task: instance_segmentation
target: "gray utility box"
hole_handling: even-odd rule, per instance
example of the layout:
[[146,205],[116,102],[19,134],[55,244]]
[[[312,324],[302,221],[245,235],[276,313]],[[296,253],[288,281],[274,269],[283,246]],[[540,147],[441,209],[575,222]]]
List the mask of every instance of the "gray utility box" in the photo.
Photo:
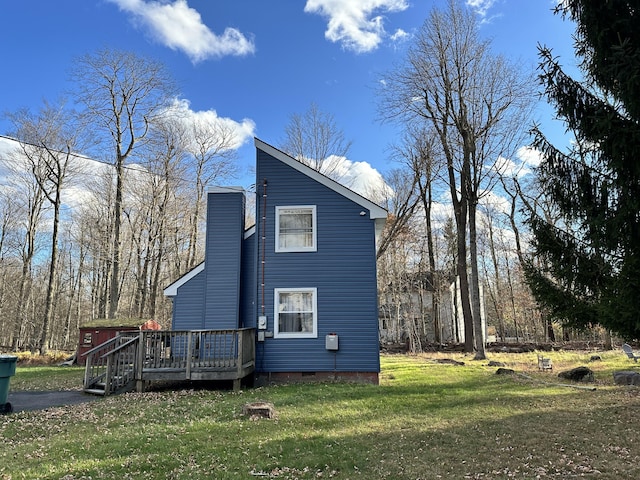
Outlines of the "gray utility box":
[[335,351],[339,350],[339,342],[338,335],[333,333],[326,335],[325,340],[325,346],[326,350]]

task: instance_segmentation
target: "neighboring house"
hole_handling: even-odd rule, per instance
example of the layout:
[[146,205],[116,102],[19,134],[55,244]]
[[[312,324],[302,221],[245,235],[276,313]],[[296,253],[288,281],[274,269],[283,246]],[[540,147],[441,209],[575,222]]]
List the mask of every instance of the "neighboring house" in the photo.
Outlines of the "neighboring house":
[[[455,328],[451,333],[451,341],[462,343],[465,342],[464,320],[461,297],[460,290],[460,284],[459,277],[456,277],[449,287],[451,301],[452,323]],[[479,285],[480,301],[480,313],[483,339],[485,345],[489,340],[487,333],[487,328],[485,311],[484,292],[483,286]],[[490,340],[495,341],[494,335]]]
[[433,330],[433,308],[434,290],[431,272],[412,272],[401,275],[394,281],[380,287],[379,293],[380,299],[379,319],[380,339],[382,344],[409,343],[417,341],[424,342],[434,341],[435,337]]
[[198,330],[256,328],[256,375],[274,380],[296,380],[304,378],[346,378],[377,382],[380,368],[376,276],[376,240],[385,223],[387,212],[379,206],[256,138],[256,226],[244,231],[245,191],[238,187],[212,188],[208,194],[207,225],[205,261],[163,291],[173,300],[172,330]]
[[[437,338],[443,343],[464,343],[465,339],[464,323],[458,278],[446,287],[444,279],[439,282],[443,285],[438,292],[435,292],[431,273],[423,272],[421,273],[406,273],[397,282],[382,286],[380,296],[380,337],[383,344],[403,343],[417,341],[411,337],[417,335],[422,342],[435,342]],[[487,336],[484,295],[482,284],[480,290],[480,298],[481,316],[485,342],[495,341],[495,336]],[[433,295],[437,295],[437,324],[438,332],[435,331]]]

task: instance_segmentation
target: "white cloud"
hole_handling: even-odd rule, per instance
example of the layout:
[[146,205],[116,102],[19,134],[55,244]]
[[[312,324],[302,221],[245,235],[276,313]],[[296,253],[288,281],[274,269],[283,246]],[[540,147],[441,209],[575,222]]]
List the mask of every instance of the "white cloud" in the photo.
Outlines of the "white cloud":
[[511,202],[505,196],[499,195],[493,191],[486,191],[482,193],[480,202],[484,207],[486,209],[493,212],[497,212],[509,215],[511,208]]
[[384,18],[381,14],[374,17],[374,13],[396,12],[406,10],[409,6],[406,0],[307,0],[304,10],[307,13],[315,13],[328,18],[328,25],[324,35],[329,41],[341,43],[344,48],[359,53],[369,52],[376,49],[387,34],[383,26]]
[[220,117],[215,110],[211,110],[195,111],[191,109],[189,101],[185,99],[175,99],[171,109],[173,114],[178,118],[184,121],[186,125],[191,125],[195,123],[202,125],[210,125],[214,132],[221,129],[227,132],[232,132],[233,140],[230,145],[231,149],[238,149],[245,143],[253,138],[255,133],[256,125],[253,120],[245,118],[239,122],[227,117]]
[[394,42],[400,42],[404,41],[409,38],[409,34],[405,31],[401,29],[397,29],[395,33],[389,37]]
[[[86,204],[92,195],[91,190],[85,186],[90,185],[95,178],[111,173],[114,169],[108,164],[96,161],[82,155],[74,155],[71,159],[73,174],[66,179],[66,185],[61,194],[62,205],[74,209]],[[21,197],[25,196],[22,190],[24,181],[34,182],[28,161],[18,141],[12,138],[0,137],[0,188],[6,191],[16,191]],[[45,226],[41,228],[50,228],[50,226]],[[47,219],[46,214],[43,221]]]
[[510,159],[503,157],[499,157],[495,162],[490,168],[490,170],[495,172],[504,177],[513,178],[517,177],[521,177],[530,173],[531,171],[527,164],[523,161],[519,163],[517,163]]
[[154,40],[174,50],[179,50],[183,52],[195,63],[211,58],[217,58],[229,55],[243,56],[252,53],[256,50],[253,41],[246,38],[238,29],[227,27],[222,35],[216,35],[203,23],[199,12],[188,5],[187,0],[176,0],[172,2],[162,1],[128,0],[108,0],[118,6],[121,10],[132,14],[134,23],[139,24],[148,31]]
[[539,166],[542,160],[542,156],[541,152],[529,146],[524,146],[519,148],[517,152],[517,157],[525,164],[531,167],[535,167]]
[[326,174],[348,188],[362,196],[378,204],[384,204],[387,197],[392,193],[390,188],[386,183],[380,173],[367,162],[352,161],[342,156],[330,155],[323,163],[323,171],[331,172]]
[[466,4],[470,7],[479,15],[484,19],[488,14],[489,9],[492,7],[496,0],[466,0]]
[[529,146],[522,146],[517,150],[516,155],[517,160],[514,160],[503,157],[499,157],[492,165],[488,167],[490,171],[497,173],[505,177],[514,178],[521,178],[532,173],[532,169],[538,166],[542,160],[541,153],[537,150]]

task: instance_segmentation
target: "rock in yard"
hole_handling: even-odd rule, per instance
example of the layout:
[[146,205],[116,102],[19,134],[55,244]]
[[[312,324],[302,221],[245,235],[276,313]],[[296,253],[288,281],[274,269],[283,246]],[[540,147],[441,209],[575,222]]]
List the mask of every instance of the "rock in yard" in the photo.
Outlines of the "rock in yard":
[[489,360],[488,366],[491,367],[505,367],[506,365],[505,363],[497,361],[492,361],[494,360],[490,361]]
[[614,383],[618,385],[631,385],[640,386],[640,373],[633,371],[617,371],[613,373]]
[[497,375],[510,375],[515,374],[515,371],[513,369],[505,368],[498,368],[498,370],[496,372]]
[[584,366],[580,366],[568,371],[560,372],[558,375],[558,377],[578,382],[594,382],[594,376],[593,372],[589,368]]
[[442,358],[444,359],[435,359],[436,363],[444,364],[459,365],[464,365],[466,364],[462,361],[458,361],[453,359],[446,358]]

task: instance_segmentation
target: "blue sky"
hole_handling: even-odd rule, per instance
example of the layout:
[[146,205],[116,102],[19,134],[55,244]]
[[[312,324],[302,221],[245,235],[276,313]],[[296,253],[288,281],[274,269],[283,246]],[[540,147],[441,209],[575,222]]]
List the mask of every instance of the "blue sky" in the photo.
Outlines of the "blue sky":
[[[396,166],[390,161],[388,147],[397,137],[396,126],[379,122],[376,88],[381,76],[403,59],[407,46],[434,6],[444,6],[441,0],[24,0],[2,2],[0,44],[4,46],[0,96],[0,113],[13,112],[24,107],[37,110],[45,99],[54,103],[69,89],[68,73],[75,57],[106,47],[127,50],[162,61],[179,84],[180,98],[192,114],[224,119],[237,125],[246,142],[238,149],[243,169],[254,163],[252,135],[276,146],[284,139],[284,129],[293,113],[303,114],[313,101],[322,112],[330,113],[352,143],[349,160],[385,172]],[[494,51],[526,66],[537,65],[537,43],[550,45],[566,66],[574,65],[571,34],[574,26],[551,12],[556,0],[463,0],[478,12],[483,37],[492,39]],[[546,125],[554,111],[541,104],[536,120]],[[548,131],[550,138],[562,138],[561,126],[549,124]],[[12,126],[1,117],[0,134],[8,134]],[[237,183],[246,186],[252,181],[247,169]]]

